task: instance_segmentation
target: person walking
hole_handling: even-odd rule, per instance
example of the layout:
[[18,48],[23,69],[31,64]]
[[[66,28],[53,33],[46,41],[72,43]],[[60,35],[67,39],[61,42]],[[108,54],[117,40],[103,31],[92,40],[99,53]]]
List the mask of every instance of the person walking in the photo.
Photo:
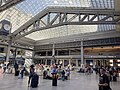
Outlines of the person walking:
[[5,63],[3,66],[3,73],[7,72],[6,71],[7,65]]
[[28,83],[28,86],[30,86],[30,83],[33,76],[35,72],[34,65],[31,65],[30,67],[30,71]]
[[110,82],[108,76],[107,77],[106,73],[104,69],[100,69],[100,73],[99,82],[98,87],[99,85],[99,90],[110,90]]
[[19,68],[17,63],[15,63],[14,66],[15,72],[15,76],[18,76],[19,75],[19,71],[18,68]]

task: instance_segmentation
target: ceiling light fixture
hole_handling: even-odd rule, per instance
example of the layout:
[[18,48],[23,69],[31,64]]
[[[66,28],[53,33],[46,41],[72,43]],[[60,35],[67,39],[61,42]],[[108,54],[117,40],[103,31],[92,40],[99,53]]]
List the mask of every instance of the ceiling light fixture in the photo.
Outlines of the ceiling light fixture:
[[73,4],[73,2],[71,1],[68,2],[71,4]]
[[55,4],[58,4],[58,1],[54,1]]

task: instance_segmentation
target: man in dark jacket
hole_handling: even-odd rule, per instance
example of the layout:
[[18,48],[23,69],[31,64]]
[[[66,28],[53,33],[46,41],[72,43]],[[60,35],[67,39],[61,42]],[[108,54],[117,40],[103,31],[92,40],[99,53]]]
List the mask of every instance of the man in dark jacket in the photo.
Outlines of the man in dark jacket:
[[110,83],[109,85],[110,82],[108,77],[105,73],[105,70],[104,69],[100,69],[100,73],[99,84],[98,83],[99,87],[99,90],[109,90],[110,88]]
[[[15,76],[18,76],[19,75],[18,70],[18,64],[16,62],[14,65],[15,72]],[[17,73],[18,73],[18,74],[17,75]]]

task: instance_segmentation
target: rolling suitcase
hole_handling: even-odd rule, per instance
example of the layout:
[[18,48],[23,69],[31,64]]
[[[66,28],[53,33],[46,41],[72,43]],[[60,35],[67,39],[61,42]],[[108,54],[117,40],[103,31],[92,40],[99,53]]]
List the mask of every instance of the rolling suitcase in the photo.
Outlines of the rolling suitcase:
[[115,76],[113,76],[113,81],[117,81],[117,77]]
[[18,69],[15,73],[15,76],[19,76],[19,70]]
[[39,76],[36,74],[34,74],[31,80],[31,87],[34,88],[38,87],[39,80]]
[[57,78],[58,78],[57,74],[53,74],[52,82],[52,86],[57,86]]

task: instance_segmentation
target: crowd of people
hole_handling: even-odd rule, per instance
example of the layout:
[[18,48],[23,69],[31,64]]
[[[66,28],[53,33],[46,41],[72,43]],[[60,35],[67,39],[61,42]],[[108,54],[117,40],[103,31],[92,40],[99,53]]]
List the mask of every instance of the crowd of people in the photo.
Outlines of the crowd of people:
[[94,71],[95,69],[96,74],[99,74],[100,76],[100,69],[103,68],[104,69],[106,74],[108,77],[110,81],[117,81],[118,71],[116,68],[117,67],[106,67],[100,66],[102,67],[95,66]]
[[54,69],[56,67],[58,78],[60,80],[61,80],[64,79],[62,80],[69,79],[70,75],[70,66],[65,67],[67,68],[62,68],[62,66],[60,65],[54,65],[50,66],[46,65],[41,64],[43,65],[38,65],[37,71],[39,72],[39,70],[42,76],[43,74],[43,79],[52,79],[53,68]]
[[84,66],[80,67],[79,71],[77,72],[81,73],[84,73],[89,75],[89,74],[93,73],[93,68],[89,65]]
[[[53,85],[55,81],[55,86],[58,79],[59,80],[69,80],[70,78],[70,74],[71,70],[69,64],[67,67],[63,67],[60,65],[53,64],[52,66],[48,65],[38,64],[36,65],[31,65],[29,69],[29,75],[28,86],[30,86],[37,87],[37,86],[39,82],[39,75],[42,75],[43,77],[43,79],[53,80],[53,82],[54,80]],[[89,74],[89,75],[95,71],[96,75],[99,75],[99,82],[98,87],[99,85],[99,90],[111,90],[110,83],[110,81],[117,81],[117,76],[118,70],[114,67],[106,67],[102,66],[100,67],[96,65],[95,68],[94,68],[89,65],[88,65],[84,67],[81,67],[79,71],[78,72]],[[22,64],[17,64],[16,62],[13,66],[14,68],[14,72],[15,76],[18,76],[18,79],[23,79],[24,73],[26,70],[25,66],[22,62]],[[7,63],[2,63],[1,62],[0,67],[3,71],[2,73],[4,74],[10,70],[10,65],[9,63],[5,64]],[[38,75],[38,70],[41,73],[39,74]],[[31,82],[35,82],[33,83]],[[36,82],[36,85],[35,83]]]
[[[57,80],[64,80],[62,81],[70,79],[70,67],[68,66],[67,68],[63,68],[59,65],[55,65],[55,64],[51,66],[43,65],[38,65],[37,68],[40,67],[39,68],[38,70],[40,70],[42,74],[44,80],[45,79],[52,80],[53,82],[52,86],[53,84],[53,86],[57,86]],[[28,87],[29,86],[35,87],[34,86],[36,87],[39,81],[38,79],[38,75],[35,70],[36,68],[34,65],[31,65],[30,67],[30,71],[28,83]],[[35,82],[34,83],[34,84],[31,83]],[[35,83],[36,81],[36,85]]]
[[7,62],[3,62],[0,64],[0,68],[2,72],[0,73],[6,74],[10,74],[14,73],[16,77],[17,75],[19,79],[23,78],[24,73],[25,69],[25,65],[23,63],[21,64],[16,64],[18,63],[12,64],[8,63],[10,62],[5,63]]
[[91,72],[92,73],[94,70],[97,76],[98,74],[99,76],[99,82],[98,87],[99,85],[99,90],[112,90],[110,86],[110,82],[113,81],[117,81],[117,78],[119,70],[115,67],[109,67],[105,66],[107,67],[103,66],[99,66],[95,65],[95,68],[94,68],[89,65],[87,66],[79,68],[81,69],[77,72],[83,73],[87,73],[89,76]]

